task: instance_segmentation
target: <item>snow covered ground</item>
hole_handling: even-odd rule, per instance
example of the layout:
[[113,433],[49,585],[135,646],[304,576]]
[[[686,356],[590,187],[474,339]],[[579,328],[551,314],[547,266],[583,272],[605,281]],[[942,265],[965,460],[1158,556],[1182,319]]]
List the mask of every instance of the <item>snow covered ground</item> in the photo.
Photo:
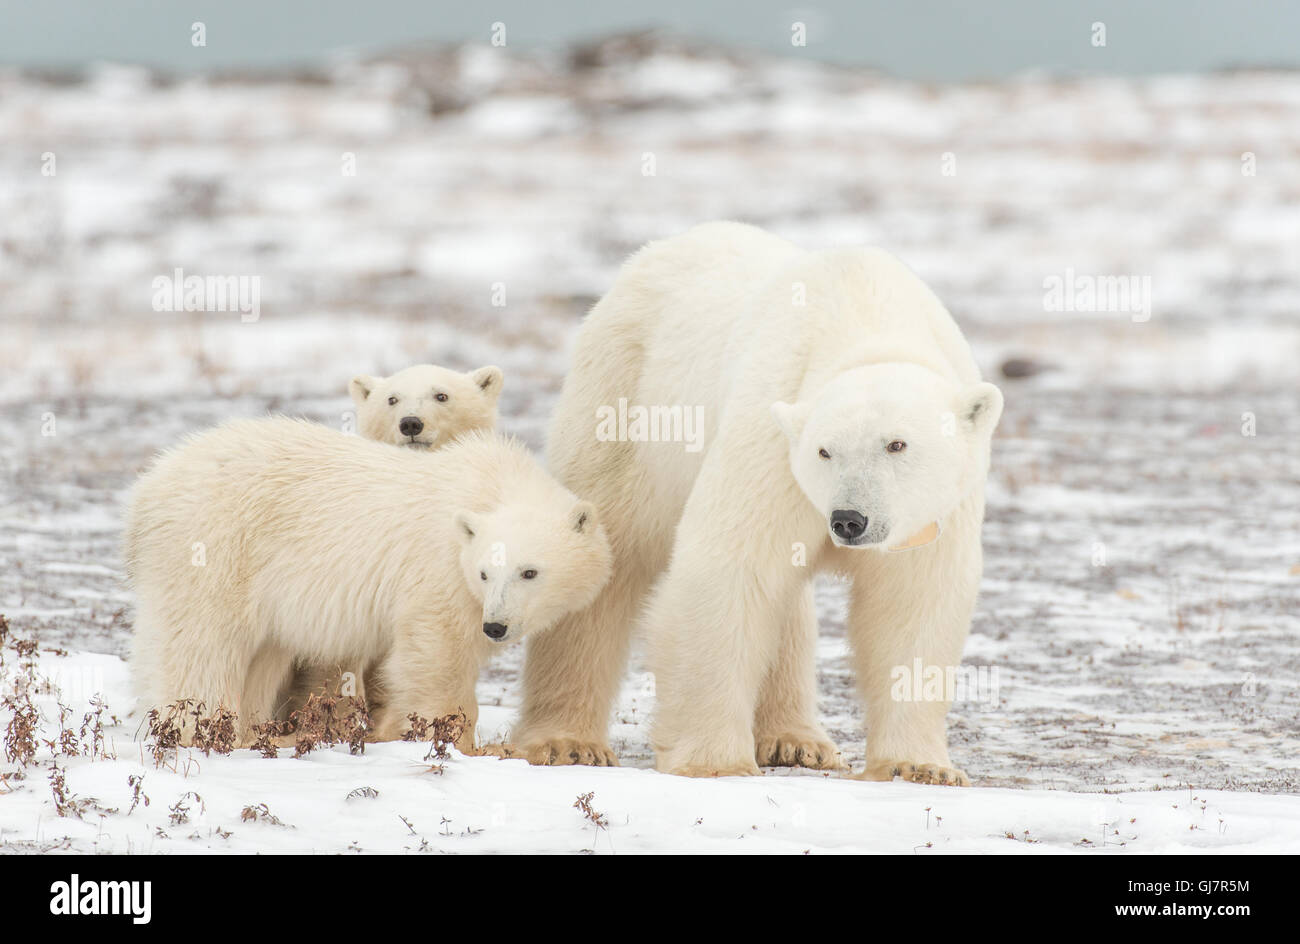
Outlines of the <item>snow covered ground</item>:
[[[1007,398],[989,497],[984,590],[965,661],[997,671],[997,699],[956,704],[950,725],[954,759],[979,785],[974,791],[862,783],[778,770],[758,779],[700,783],[653,774],[644,721],[653,709],[653,680],[634,659],[612,732],[624,769],[533,770],[516,761],[455,757],[434,775],[419,745],[397,744],[266,760],[247,751],[156,768],[132,739],[133,719],[109,730],[118,760],[60,759],[71,793],[96,800],[79,819],[55,814],[48,749],[37,768],[0,767],[0,851],[648,851],[1294,851],[1300,848],[1300,244],[1300,74],[1247,73],[1134,80],[1027,77],[999,84],[931,86],[807,63],[747,57],[639,36],[548,56],[477,47],[342,62],[316,75],[171,80],[106,65],[82,80],[0,71],[0,512],[0,607],[18,635],[71,653],[40,655],[78,721],[97,690],[120,716],[131,709],[122,660],[132,620],[117,550],[123,494],[152,451],[224,418],[276,410],[342,423],[347,378],[424,361],[505,369],[501,426],[540,448],[579,317],[636,245],[709,218],[742,218],[812,246],[874,242],[900,253],[946,301]],[[849,761],[861,766],[863,735],[843,633],[844,587],[820,584],[822,714]],[[260,277],[261,318],[244,324],[237,312],[154,312],[152,280],[179,266],[188,274]],[[1070,273],[1150,278],[1151,314],[1047,310],[1044,281]],[[479,684],[487,735],[505,734],[518,697],[519,648],[504,653]],[[1025,380],[998,376],[1012,356],[1051,368]],[[598,831],[571,804],[588,791],[610,828]],[[287,826],[241,820],[242,809],[262,803]],[[152,802],[129,813],[132,775]],[[44,695],[45,724],[58,731],[55,701]]]

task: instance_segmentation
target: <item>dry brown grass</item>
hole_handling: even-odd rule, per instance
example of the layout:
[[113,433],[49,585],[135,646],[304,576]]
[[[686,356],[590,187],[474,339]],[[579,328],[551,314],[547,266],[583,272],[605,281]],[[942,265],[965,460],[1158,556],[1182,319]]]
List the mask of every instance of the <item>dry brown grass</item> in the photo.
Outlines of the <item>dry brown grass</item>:
[[181,747],[184,735],[184,718],[193,712],[193,700],[183,699],[162,708],[151,708],[146,716],[146,729],[145,748],[153,758],[157,768],[174,759],[177,751]]
[[403,741],[430,741],[430,749],[424,759],[431,763],[431,769],[436,773],[442,774],[444,767],[442,762],[450,757],[449,748],[455,745],[468,727],[468,719],[463,711],[429,720],[415,713],[408,715],[410,726],[403,736]]
[[249,748],[260,752],[264,758],[272,759],[278,756],[281,739],[285,738],[292,733],[293,725],[287,721],[278,721],[272,720],[250,726],[255,737]]
[[194,731],[192,746],[203,751],[205,756],[209,756],[213,752],[224,755],[229,754],[234,750],[237,742],[236,714],[221,706],[211,715],[205,715],[201,704],[194,709]]
[[5,730],[4,743],[5,758],[7,762],[19,764],[24,767],[28,766],[34,759],[38,744],[37,734],[40,721],[39,711],[31,700],[30,692],[25,689],[14,696],[6,696],[0,704],[10,711],[11,715]]
[[579,810],[583,817],[590,822],[599,830],[607,829],[609,824],[606,816],[593,808],[591,802],[594,798],[594,791],[577,796],[573,807]]
[[254,804],[244,807],[241,813],[241,822],[264,822],[271,825],[293,828],[272,814],[265,803]]
[[322,693],[309,695],[303,707],[291,715],[292,733],[296,736],[295,757],[300,757],[319,747],[325,747],[340,743],[347,744],[351,754],[364,754],[365,738],[371,729],[370,718],[364,701],[354,696],[336,696]]

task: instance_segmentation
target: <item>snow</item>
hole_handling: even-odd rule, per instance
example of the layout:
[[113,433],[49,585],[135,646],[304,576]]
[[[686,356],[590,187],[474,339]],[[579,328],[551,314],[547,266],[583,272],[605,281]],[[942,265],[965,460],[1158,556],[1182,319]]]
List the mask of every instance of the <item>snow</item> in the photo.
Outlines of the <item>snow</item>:
[[[429,745],[399,742],[369,745],[361,756],[340,747],[269,759],[249,750],[206,756],[191,748],[155,767],[126,722],[106,729],[110,759],[59,759],[69,793],[83,806],[81,816],[54,816],[45,767],[33,767],[0,798],[0,850],[17,851],[161,854],[174,853],[712,853],[763,854],[856,853],[1068,853],[1111,854],[1289,852],[1300,843],[1300,797],[1183,789],[1102,794],[1065,793],[1044,782],[1031,790],[997,788],[964,790],[903,784],[864,783],[808,772],[770,772],[765,777],[692,780],[635,768],[532,768],[525,761],[452,755],[443,761],[428,761]],[[64,698],[95,685],[112,700],[123,694],[127,668],[116,656],[45,656]],[[487,708],[484,727],[507,725],[509,711]],[[603,824],[598,827],[574,805],[584,795]],[[37,699],[47,714],[58,714],[53,695]],[[143,796],[134,807],[131,777],[139,777]],[[276,818],[247,818],[249,808]]]
[[[47,651],[40,658],[78,719],[98,691],[124,722],[110,730],[118,760],[66,760],[68,788],[119,812],[77,820],[54,814],[48,750],[22,780],[12,762],[0,767],[0,851],[348,851],[705,851],[1041,852],[1294,851],[1300,846],[1300,431],[1295,364],[1300,360],[1300,75],[1286,72],[936,85],[635,37],[564,58],[469,46],[348,60],[322,74],[273,78],[213,76],[175,81],[107,64],[81,84],[0,71],[0,405],[0,613]],[[266,760],[250,752],[142,765],[123,662],[132,619],[117,548],[125,491],[151,454],[193,429],[273,409],[341,425],[348,377],[430,361],[464,369],[494,362],[505,370],[501,427],[540,449],[580,317],[636,246],[712,217],[750,220],[812,247],[874,242],[898,252],[945,300],[1008,401],[996,443],[985,533],[986,576],[965,664],[998,669],[997,703],[958,702],[950,715],[953,758],[978,784],[968,792],[776,771],[752,780],[686,781],[655,774],[645,724],[654,707],[653,681],[635,652],[610,731],[624,768],[562,770],[456,755],[434,775],[419,745],[393,744]],[[865,741],[844,628],[845,586],[826,579],[817,584],[821,716],[850,763],[861,769]],[[187,274],[260,276],[262,316],[152,311],[150,280],[181,266]],[[1153,314],[1046,311],[1044,279],[1074,273],[1151,277]],[[485,737],[505,736],[518,701],[522,649],[507,649],[480,680]],[[997,375],[1007,357],[1028,358],[1050,369],[1022,381]],[[167,809],[189,790],[204,797],[187,824],[171,825]],[[597,832],[571,804],[590,791],[611,826]],[[261,802],[293,828],[241,821],[241,810]],[[128,776],[143,773],[151,804],[129,813]],[[57,176],[39,173],[45,152],[57,155]],[[355,155],[357,177],[341,174],[343,155]],[[1241,174],[1245,151],[1256,156],[1256,176]],[[363,785],[378,797],[345,799]]]

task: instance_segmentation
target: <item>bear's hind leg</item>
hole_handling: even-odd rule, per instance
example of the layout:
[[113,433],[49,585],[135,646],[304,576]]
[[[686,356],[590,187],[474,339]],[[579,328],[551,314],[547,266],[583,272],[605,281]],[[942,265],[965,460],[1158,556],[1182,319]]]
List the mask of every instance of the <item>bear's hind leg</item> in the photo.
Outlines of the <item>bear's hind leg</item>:
[[255,653],[249,664],[240,702],[240,746],[248,746],[257,738],[252,729],[255,725],[274,720],[279,702],[283,699],[293,675],[294,656],[291,651],[275,643],[267,642]]
[[[223,708],[235,713],[238,730],[243,730],[242,700],[250,656],[247,649],[233,642],[224,646],[198,646],[191,643],[191,637],[214,639],[231,636],[224,629],[207,635],[194,633],[192,623],[189,633],[173,639],[168,649],[157,662],[157,672],[154,685],[141,699],[137,709],[143,718],[151,708],[158,711],[160,719],[170,718],[181,730],[181,743],[188,747],[193,740],[195,716],[210,717]],[[176,709],[182,702],[186,703],[184,710]]]

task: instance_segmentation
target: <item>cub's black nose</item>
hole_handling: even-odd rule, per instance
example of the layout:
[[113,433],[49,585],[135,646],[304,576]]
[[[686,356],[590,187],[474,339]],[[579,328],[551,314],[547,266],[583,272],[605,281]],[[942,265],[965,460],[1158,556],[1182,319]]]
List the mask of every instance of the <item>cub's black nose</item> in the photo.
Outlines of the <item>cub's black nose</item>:
[[483,630],[486,635],[493,639],[501,639],[506,635],[508,628],[506,625],[495,622],[490,622],[483,625]]
[[401,419],[399,423],[399,430],[402,435],[413,437],[419,435],[422,431],[424,427],[423,423],[418,417],[412,416],[408,416]]
[[835,510],[831,516],[831,529],[836,536],[846,541],[856,540],[866,529],[868,519],[856,511],[848,510]]

